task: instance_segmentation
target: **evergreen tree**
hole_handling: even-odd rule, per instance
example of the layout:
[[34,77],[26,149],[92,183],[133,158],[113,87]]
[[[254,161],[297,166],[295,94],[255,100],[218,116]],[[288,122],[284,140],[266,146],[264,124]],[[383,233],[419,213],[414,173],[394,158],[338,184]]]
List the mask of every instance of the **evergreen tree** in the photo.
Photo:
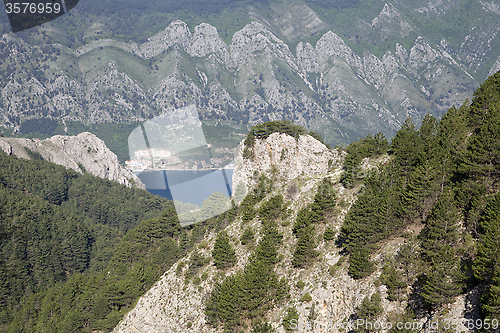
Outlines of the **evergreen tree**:
[[214,247],[212,251],[212,256],[214,260],[214,265],[219,269],[226,269],[233,266],[237,260],[234,249],[232,247],[229,241],[229,236],[224,232],[220,232],[215,241]]
[[427,303],[434,307],[451,302],[453,298],[459,295],[463,288],[463,274],[461,271],[460,259],[455,251],[458,244],[460,236],[458,230],[459,213],[454,204],[452,194],[450,190],[446,190],[438,200],[427,220],[426,225],[419,236],[421,243],[423,258],[430,266],[423,280],[423,287],[422,296]]
[[299,326],[299,315],[295,307],[289,307],[287,310],[287,315],[283,318],[282,323],[284,329],[288,332],[296,330]]
[[475,277],[480,280],[485,281],[492,281],[493,277],[493,272],[492,267],[496,267],[500,262],[498,254],[500,247],[500,193],[497,193],[491,202],[485,208],[479,223],[480,229],[479,241],[477,245],[477,255],[473,266]]
[[313,258],[317,257],[319,254],[315,249],[316,245],[315,241],[315,237],[314,226],[310,225],[309,226],[301,230],[300,234],[299,232],[296,248],[293,257],[292,262],[293,266],[297,268],[301,268],[311,263]]
[[365,248],[358,250],[356,250],[350,254],[349,261],[349,267],[348,271],[349,275],[355,279],[359,279],[364,278],[372,274],[375,270],[375,265],[370,261],[370,257],[369,251]]
[[497,262],[492,271],[493,271],[491,283],[488,286],[486,292],[482,295],[481,300],[481,307],[482,313],[484,317],[491,320],[494,319],[498,319],[500,316],[500,263]]
[[479,221],[479,227],[480,231],[476,257],[473,265],[474,275],[479,280],[487,283],[487,288],[481,298],[481,308],[483,315],[487,318],[492,319],[500,317],[500,260],[498,254],[498,250],[500,247],[500,193],[497,193],[491,201],[485,208]]
[[330,227],[327,227],[324,233],[324,235],[323,237],[325,241],[330,241],[334,239],[336,234],[335,230]]
[[427,262],[432,262],[439,258],[441,249],[445,249],[454,248],[458,243],[460,236],[458,230],[458,222],[460,217],[459,212],[454,203],[451,191],[448,189],[441,195],[426,221],[426,225],[419,236],[423,252],[424,258]]
[[242,235],[241,234],[240,241],[242,245],[244,245],[248,244],[250,242],[254,239],[254,231],[250,228],[246,228]]
[[460,262],[456,255],[455,251],[451,247],[442,249],[436,254],[440,256],[432,262],[430,269],[426,272],[421,295],[426,302],[433,307],[438,307],[441,305],[453,302],[455,297],[462,293],[464,285],[463,284],[463,274],[460,268]]
[[379,293],[375,293],[369,298],[366,296],[361,305],[356,308],[352,319],[356,324],[354,327],[354,332],[369,332],[374,331],[373,325],[384,309],[381,306],[381,297]]
[[381,277],[381,282],[388,287],[388,295],[387,299],[391,301],[402,300],[403,291],[406,287],[408,285],[397,269],[396,264],[392,262],[388,262],[383,267],[383,271]]
[[259,210],[259,216],[262,220],[271,221],[278,219],[281,214],[282,210],[283,200],[283,196],[281,195],[276,195],[270,199],[266,202],[262,204]]
[[398,165],[403,175],[407,177],[416,165],[420,163],[422,151],[421,149],[420,138],[411,118],[407,118],[401,128],[396,134],[391,144],[391,149],[395,156],[395,164]]
[[312,214],[311,218],[316,222],[325,222],[325,217],[328,213],[332,212],[336,204],[337,197],[332,183],[328,178],[324,178],[319,185],[312,204],[310,208],[311,214]]

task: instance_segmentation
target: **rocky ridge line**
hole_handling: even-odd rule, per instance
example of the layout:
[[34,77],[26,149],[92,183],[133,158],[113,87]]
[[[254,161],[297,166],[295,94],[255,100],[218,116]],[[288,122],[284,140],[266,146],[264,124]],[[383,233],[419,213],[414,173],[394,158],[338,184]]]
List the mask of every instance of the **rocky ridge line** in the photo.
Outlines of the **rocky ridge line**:
[[0,149],[9,155],[13,154],[20,158],[31,159],[30,155],[25,148],[40,154],[44,160],[72,169],[81,174],[85,172],[98,177],[111,180],[130,187],[134,187],[145,189],[145,186],[136,175],[125,169],[119,164],[117,156],[106,146],[104,142],[93,134],[85,132],[75,136],[65,136],[57,135],[45,140],[37,141],[32,139],[14,138],[0,138]]

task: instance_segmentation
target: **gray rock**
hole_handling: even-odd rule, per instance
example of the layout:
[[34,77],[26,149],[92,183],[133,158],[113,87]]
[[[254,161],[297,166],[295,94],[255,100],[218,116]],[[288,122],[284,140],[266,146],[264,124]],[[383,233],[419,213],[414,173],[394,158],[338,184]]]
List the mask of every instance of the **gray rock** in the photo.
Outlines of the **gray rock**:
[[20,158],[30,159],[29,155],[25,149],[40,153],[45,160],[74,170],[80,173],[84,171],[92,175],[118,182],[129,187],[137,187],[145,190],[145,186],[135,174],[121,167],[115,154],[107,148],[103,141],[91,133],[85,132],[75,136],[65,136],[57,135],[45,140],[37,141],[32,139],[12,138],[0,138],[0,148],[9,155],[13,154]]

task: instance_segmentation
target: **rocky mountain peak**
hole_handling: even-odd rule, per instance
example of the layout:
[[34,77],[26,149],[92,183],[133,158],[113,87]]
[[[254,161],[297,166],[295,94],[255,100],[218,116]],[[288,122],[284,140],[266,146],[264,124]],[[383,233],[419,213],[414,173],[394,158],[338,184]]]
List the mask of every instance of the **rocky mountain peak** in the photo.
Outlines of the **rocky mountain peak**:
[[258,181],[257,175],[263,174],[276,180],[276,185],[285,188],[291,181],[300,177],[316,177],[325,176],[332,167],[332,166],[342,164],[344,153],[336,149],[332,150],[327,147],[322,143],[309,135],[300,135],[297,139],[287,134],[274,132],[265,139],[257,139],[253,147],[246,147],[253,152],[253,158],[243,158],[243,152],[246,148],[243,140],[238,147],[235,162],[235,169],[233,175],[233,188],[237,189],[239,187],[245,189],[245,193],[256,185]]
[[117,156],[104,144],[104,142],[93,134],[85,132],[75,136],[65,136],[57,135],[45,140],[39,140],[19,138],[0,138],[0,148],[9,155],[13,154],[20,158],[30,159],[33,152],[40,154],[44,160],[72,169],[80,173],[85,172],[98,177],[107,179],[118,182],[129,187],[136,187],[145,189],[145,186],[136,175],[125,169],[119,164]]

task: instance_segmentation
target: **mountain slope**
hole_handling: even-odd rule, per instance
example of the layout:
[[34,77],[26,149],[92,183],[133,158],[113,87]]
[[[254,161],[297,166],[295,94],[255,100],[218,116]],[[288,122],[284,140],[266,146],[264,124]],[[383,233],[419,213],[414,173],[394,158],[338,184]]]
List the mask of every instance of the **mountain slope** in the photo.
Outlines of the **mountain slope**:
[[[351,145],[347,157],[336,150],[331,151],[310,137],[271,133],[276,123],[267,123],[252,130],[255,138],[239,148],[239,161],[234,177],[250,187],[232,223],[221,233],[207,233],[199,247],[175,265],[144,295],[113,332],[139,332],[153,329],[161,331],[193,329],[200,332],[255,330],[282,332],[293,324],[300,327],[332,328],[349,323],[354,331],[365,328],[352,326],[359,320],[395,324],[408,322],[429,332],[453,322],[453,330],[474,332],[478,322],[492,321],[498,313],[497,255],[493,253],[499,226],[497,207],[499,191],[498,127],[499,77],[497,72],[476,91],[472,103],[450,109],[440,122],[428,115],[418,131],[409,119],[394,137],[387,156],[387,142],[369,137]],[[237,258],[237,262],[221,268],[213,264],[223,238],[227,239],[226,254]],[[354,175],[346,184],[347,162],[355,154]],[[271,271],[259,270],[259,263],[266,263]],[[276,296],[269,300],[259,287]],[[266,306],[261,309],[251,307],[253,302]],[[245,301],[249,294],[256,299]],[[244,155],[246,148],[254,152]]]
[[[86,174],[81,174],[69,168],[38,159],[40,155],[31,151],[32,160],[28,160],[0,152],[0,301],[2,305],[0,313],[0,329],[4,332],[24,306],[29,309],[28,316],[39,313],[40,307],[27,305],[31,301],[36,300],[50,290],[58,290],[60,286],[82,274],[102,273],[115,253],[115,246],[128,230],[138,226],[142,220],[160,216],[164,210],[173,209],[172,203],[165,199],[153,196],[144,190],[133,188]],[[13,325],[12,330],[17,332],[28,324],[21,319],[19,326]]]
[[33,155],[47,161],[62,165],[79,173],[86,172],[97,177],[104,178],[129,186],[145,189],[145,186],[136,175],[120,166],[117,157],[106,146],[103,141],[90,133],[85,132],[75,136],[55,136],[49,139],[38,141],[29,139],[9,138],[0,138],[0,148],[9,155],[15,154],[17,157],[30,159]]

